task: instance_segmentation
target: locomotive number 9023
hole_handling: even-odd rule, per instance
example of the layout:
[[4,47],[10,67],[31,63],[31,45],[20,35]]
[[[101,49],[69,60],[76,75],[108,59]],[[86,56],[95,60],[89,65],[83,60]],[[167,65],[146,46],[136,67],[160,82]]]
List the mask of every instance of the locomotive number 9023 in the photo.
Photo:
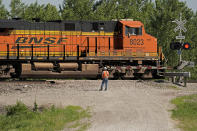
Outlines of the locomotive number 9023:
[[144,45],[144,39],[130,39],[130,45]]

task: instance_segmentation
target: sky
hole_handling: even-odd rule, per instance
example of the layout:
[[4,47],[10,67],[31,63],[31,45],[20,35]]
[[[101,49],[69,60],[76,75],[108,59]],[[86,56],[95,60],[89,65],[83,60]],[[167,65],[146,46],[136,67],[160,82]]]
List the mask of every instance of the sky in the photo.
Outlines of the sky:
[[[63,1],[64,0],[37,0],[38,2],[39,4],[43,4],[50,3],[57,6],[58,8],[60,3],[61,4]],[[197,9],[197,0],[179,0],[182,1],[186,1],[187,4],[189,8],[192,8],[196,13]],[[8,8],[11,0],[3,0],[3,4],[7,7],[5,8]],[[36,1],[36,0],[22,0],[25,4],[29,4]]]

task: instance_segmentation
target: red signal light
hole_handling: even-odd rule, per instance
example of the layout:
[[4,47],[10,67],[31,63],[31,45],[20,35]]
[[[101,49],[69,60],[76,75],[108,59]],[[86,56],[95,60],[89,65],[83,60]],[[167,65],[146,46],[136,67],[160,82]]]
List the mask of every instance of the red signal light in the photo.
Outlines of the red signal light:
[[184,49],[186,50],[191,48],[191,45],[188,43],[184,43],[183,48]]
[[190,45],[186,44],[185,43],[184,48],[188,49],[190,47],[188,46]]

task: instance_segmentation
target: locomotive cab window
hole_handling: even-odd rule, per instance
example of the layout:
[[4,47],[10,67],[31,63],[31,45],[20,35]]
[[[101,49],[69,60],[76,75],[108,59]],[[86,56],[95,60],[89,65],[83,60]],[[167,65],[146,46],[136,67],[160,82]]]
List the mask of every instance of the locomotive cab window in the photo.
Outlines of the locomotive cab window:
[[125,29],[125,35],[134,35],[134,36],[138,35],[142,35],[142,27],[130,27],[126,26]]

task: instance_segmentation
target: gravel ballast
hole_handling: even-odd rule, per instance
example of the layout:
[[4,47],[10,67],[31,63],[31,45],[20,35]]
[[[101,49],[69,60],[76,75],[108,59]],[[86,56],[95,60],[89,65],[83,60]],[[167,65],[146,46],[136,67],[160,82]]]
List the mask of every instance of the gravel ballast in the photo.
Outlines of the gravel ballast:
[[0,87],[0,103],[1,107],[4,106],[14,104],[18,101],[21,101],[29,106],[33,106],[35,99],[39,106],[45,106],[54,105],[62,107],[69,105],[78,105],[84,108],[90,108],[92,116],[90,121],[91,125],[87,131],[180,131],[176,126],[176,122],[171,119],[170,114],[170,109],[175,108],[169,101],[178,96],[192,94],[197,94],[197,84],[188,84],[188,88],[173,85],[170,83],[163,81],[154,82],[154,81],[125,80],[109,80],[109,87],[108,91],[99,91],[101,80],[54,80],[54,82],[19,82],[21,81],[13,82],[1,82]]

